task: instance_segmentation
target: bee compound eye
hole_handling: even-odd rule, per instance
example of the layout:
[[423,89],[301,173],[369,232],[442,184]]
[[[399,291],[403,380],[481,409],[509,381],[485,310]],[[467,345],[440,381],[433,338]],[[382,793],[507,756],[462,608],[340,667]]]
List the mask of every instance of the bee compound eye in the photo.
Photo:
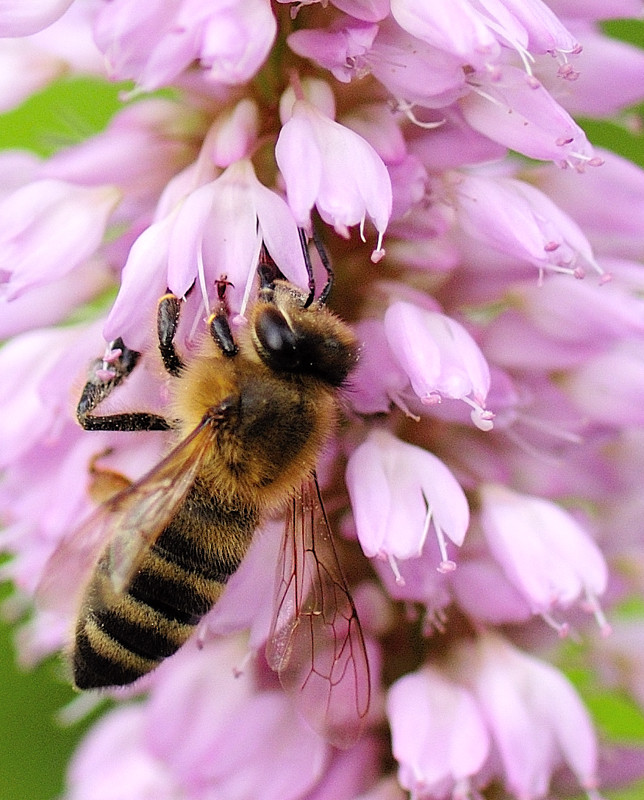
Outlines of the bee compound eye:
[[257,319],[256,328],[256,334],[263,350],[265,357],[274,369],[296,369],[299,364],[298,340],[296,335],[289,326],[287,321],[277,308],[268,306]]

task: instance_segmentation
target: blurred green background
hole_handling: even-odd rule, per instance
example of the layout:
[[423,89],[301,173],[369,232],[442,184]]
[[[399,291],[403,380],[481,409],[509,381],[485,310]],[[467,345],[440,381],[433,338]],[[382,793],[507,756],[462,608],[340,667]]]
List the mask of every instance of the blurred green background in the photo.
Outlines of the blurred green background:
[[[76,696],[69,686],[60,680],[60,664],[54,659],[29,672],[20,671],[16,666],[11,627],[0,621],[0,800],[53,800],[63,792],[66,764],[89,723],[65,729],[56,723],[56,713]],[[91,79],[62,79],[15,110],[0,116],[0,148],[26,148],[45,156],[103,128],[119,105],[119,93],[122,87],[110,86]],[[619,693],[602,692],[587,671],[574,665],[578,654],[570,653],[568,673],[579,689],[592,712],[603,735],[612,741],[640,742],[644,747],[644,716],[630,701]],[[583,120],[584,127],[593,143],[616,150],[644,166],[644,136],[611,123]],[[605,26],[609,33],[644,46],[644,23],[630,22],[611,22]],[[611,800],[643,800],[644,782],[628,791],[609,793]],[[644,105],[632,110],[644,122]],[[10,592],[6,586],[2,597]]]

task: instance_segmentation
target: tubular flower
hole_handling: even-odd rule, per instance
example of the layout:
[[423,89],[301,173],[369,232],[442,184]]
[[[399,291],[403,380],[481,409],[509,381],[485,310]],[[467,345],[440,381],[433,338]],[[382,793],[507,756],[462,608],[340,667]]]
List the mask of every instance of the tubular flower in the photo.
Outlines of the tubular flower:
[[378,241],[374,252],[379,253],[382,248],[382,240],[391,212],[392,204],[391,183],[387,170],[378,155],[363,138],[323,114],[311,103],[305,100],[295,100],[290,119],[284,124],[276,144],[275,155],[286,184],[288,202],[299,225],[308,227],[310,223],[310,212],[315,204],[323,219],[334,226],[335,230],[342,235],[348,235],[348,228],[359,223],[362,232],[367,214],[371,218],[378,232]]
[[487,486],[482,488],[482,502],[481,525],[492,554],[501,565],[510,582],[516,587],[534,611],[546,615],[556,606],[564,608],[583,597],[590,607],[596,609],[601,621],[602,616],[598,608],[598,596],[605,592],[607,581],[607,567],[598,547],[573,517],[554,504],[544,499],[519,495],[499,486]]
[[[82,740],[70,763],[61,800],[405,800],[565,800],[585,791],[587,799],[644,777],[644,747],[618,748],[599,738],[582,700],[564,674],[587,658],[588,683],[625,691],[642,706],[642,618],[619,618],[643,588],[644,514],[640,477],[644,468],[644,168],[594,144],[580,120],[597,117],[632,123],[628,106],[644,99],[643,50],[608,37],[600,20],[641,14],[641,1],[501,0],[36,0],[28,4],[0,0],[0,109],[12,109],[58,80],[124,81],[110,122],[40,156],[22,149],[0,152],[0,576],[16,589],[5,606],[16,621],[17,661],[29,667],[58,651],[113,664],[125,652],[135,660],[103,694],[113,702]],[[203,508],[203,543],[185,536]],[[90,693],[65,710],[69,717],[96,703]],[[302,320],[323,320],[328,327],[304,332]],[[244,559],[236,543],[256,528]],[[295,495],[283,503],[276,473]],[[253,473],[258,449],[271,456]],[[250,504],[251,491],[270,499]]]
[[517,799],[545,797],[552,774],[557,767],[565,763],[576,775],[591,797],[596,797],[597,743],[589,715],[569,681],[552,666],[520,651],[494,635],[483,635],[474,647],[464,644],[456,656],[455,671],[474,694],[491,735],[491,739],[498,758],[506,787]]
[[407,674],[394,683],[389,691],[387,703],[388,714],[392,729],[393,753],[399,763],[399,778],[401,783],[415,797],[439,797],[451,795],[456,798],[467,797],[471,778],[479,772],[488,756],[490,748],[490,738],[480,710],[471,694],[465,688],[452,683],[433,667],[426,667],[417,672]]
[[[462,489],[446,467],[431,453],[398,440],[387,432],[375,430],[352,454],[347,467],[347,482],[356,521],[357,533],[367,556],[379,555],[391,559],[395,558],[408,559],[421,554],[431,523],[435,528],[441,554],[441,569],[450,570],[454,564],[447,558],[445,535],[456,545],[462,544],[469,520],[469,511]],[[404,504],[398,501],[403,495],[408,499]],[[369,480],[364,480],[365,474],[369,474]]]
[[489,430],[492,426],[492,415],[485,411],[485,403],[490,383],[489,368],[480,350],[463,327],[445,315],[422,310],[412,304],[399,301],[391,305],[385,315],[385,329],[390,346],[410,380],[415,393],[428,405],[439,402],[442,397],[463,400],[473,407],[472,421],[483,430]]

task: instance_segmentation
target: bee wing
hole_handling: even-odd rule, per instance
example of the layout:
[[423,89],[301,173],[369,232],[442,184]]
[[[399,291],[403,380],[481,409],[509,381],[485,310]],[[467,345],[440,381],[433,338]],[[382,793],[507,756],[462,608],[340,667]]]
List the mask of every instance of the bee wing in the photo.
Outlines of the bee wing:
[[82,525],[62,540],[45,565],[42,578],[36,592],[37,603],[45,608],[52,608],[71,615],[77,606],[77,589],[82,588],[103,552],[107,553],[110,573],[115,591],[123,591],[144,555],[154,543],[186,496],[212,444],[213,430],[210,420],[204,419],[196,429],[184,439],[158,464],[138,481],[104,502]]
[[312,727],[338,747],[348,747],[358,738],[368,710],[370,698],[370,675],[364,640],[354,603],[342,572],[320,495],[317,479],[313,476],[311,480],[304,483],[287,519],[278,562],[274,611],[266,652],[269,665],[278,672],[283,687],[294,695],[299,708]]

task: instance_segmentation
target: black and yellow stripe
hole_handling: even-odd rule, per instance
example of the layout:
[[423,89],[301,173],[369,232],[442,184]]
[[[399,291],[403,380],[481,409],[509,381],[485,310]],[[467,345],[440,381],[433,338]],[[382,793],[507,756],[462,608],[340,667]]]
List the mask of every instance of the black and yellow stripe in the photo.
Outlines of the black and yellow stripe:
[[[182,511],[176,516],[144,558],[131,582],[121,594],[114,591],[106,557],[101,560],[87,589],[83,609],[78,621],[72,663],[75,683],[79,690],[130,683],[156,667],[160,661],[176,652],[190,636],[201,619],[215,604],[230,576],[236,571],[251,539],[257,523],[256,515],[252,512],[240,515],[236,509],[232,536],[229,524],[226,547],[220,541],[227,526],[212,525],[213,517],[221,524],[221,508],[214,514],[195,514],[194,506],[191,511],[192,526],[186,526]],[[206,537],[195,519],[205,524],[210,521]]]

